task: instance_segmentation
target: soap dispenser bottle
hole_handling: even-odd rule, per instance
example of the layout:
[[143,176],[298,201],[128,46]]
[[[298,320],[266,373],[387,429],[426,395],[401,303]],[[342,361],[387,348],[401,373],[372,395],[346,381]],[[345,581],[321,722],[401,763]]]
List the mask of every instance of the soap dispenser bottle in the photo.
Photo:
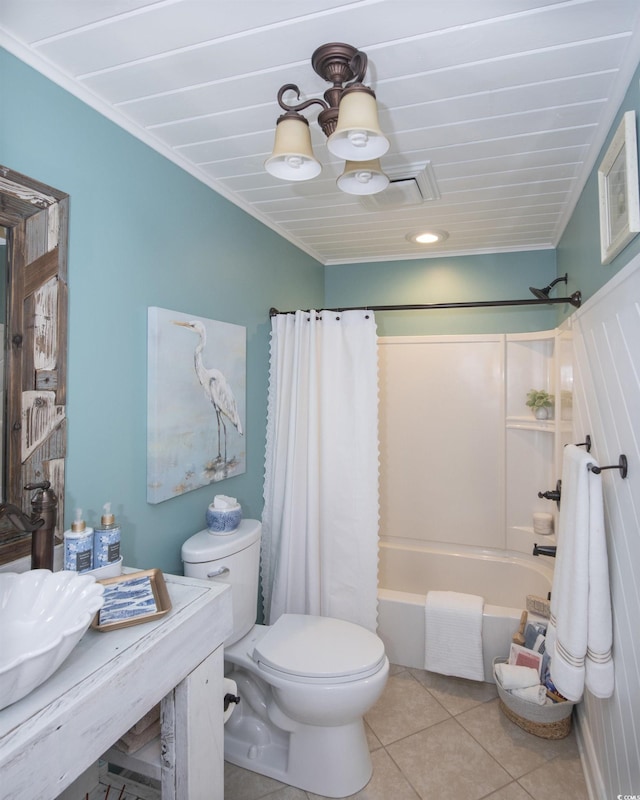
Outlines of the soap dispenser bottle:
[[93,569],[94,530],[86,525],[82,517],[82,509],[77,509],[75,519],[70,529],[64,532],[64,569],[81,573]]
[[116,563],[120,558],[120,546],[121,532],[120,527],[116,522],[113,514],[111,511],[111,502],[106,502],[103,507],[103,512],[99,526],[96,526],[94,536],[94,568],[99,568]]

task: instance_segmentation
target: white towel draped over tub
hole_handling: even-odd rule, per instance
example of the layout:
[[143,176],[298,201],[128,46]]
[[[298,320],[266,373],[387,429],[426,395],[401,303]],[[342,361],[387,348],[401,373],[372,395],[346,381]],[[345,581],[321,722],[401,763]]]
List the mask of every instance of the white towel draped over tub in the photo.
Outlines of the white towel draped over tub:
[[484,681],[484,669],[482,649],[482,619],[484,599],[479,596],[447,591],[430,591],[427,595],[425,609],[425,670],[480,681]]
[[593,457],[575,445],[564,447],[561,497],[556,564],[552,588],[550,623],[547,632],[546,651],[551,657],[550,670],[552,680],[560,693],[572,701],[580,701],[585,686],[595,697],[606,698],[613,694],[614,674],[612,655],[612,621],[602,495],[602,476],[587,469],[589,464],[598,466]]

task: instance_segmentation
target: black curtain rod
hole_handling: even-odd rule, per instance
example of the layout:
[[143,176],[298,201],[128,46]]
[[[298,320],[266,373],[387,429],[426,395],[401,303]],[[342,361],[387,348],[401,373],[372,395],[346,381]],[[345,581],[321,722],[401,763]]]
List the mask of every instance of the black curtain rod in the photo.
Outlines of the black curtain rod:
[[[411,310],[424,310],[492,307],[508,306],[562,304],[566,302],[579,309],[581,303],[581,291],[576,291],[569,297],[542,299],[505,300],[423,304],[387,305],[378,305],[374,306],[364,305],[351,307],[329,308],[318,309],[334,312],[341,312],[353,310],[386,311]],[[292,314],[296,311],[280,311],[272,306],[269,312],[270,318],[279,314]]]

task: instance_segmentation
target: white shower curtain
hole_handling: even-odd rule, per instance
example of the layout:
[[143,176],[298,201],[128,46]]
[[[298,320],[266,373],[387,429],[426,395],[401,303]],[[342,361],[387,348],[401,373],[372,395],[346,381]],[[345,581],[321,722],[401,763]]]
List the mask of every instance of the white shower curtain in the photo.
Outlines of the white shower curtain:
[[377,346],[375,318],[371,311],[300,312],[272,316],[271,353],[265,473],[262,552],[262,578],[265,620],[270,625],[283,613],[317,614],[348,620],[375,631],[377,620],[378,501]]

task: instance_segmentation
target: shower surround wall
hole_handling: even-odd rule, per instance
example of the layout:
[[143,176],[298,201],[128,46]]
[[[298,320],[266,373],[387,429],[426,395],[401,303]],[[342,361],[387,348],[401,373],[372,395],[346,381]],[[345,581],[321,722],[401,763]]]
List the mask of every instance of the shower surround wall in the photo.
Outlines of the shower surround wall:
[[[409,337],[386,337],[379,339],[381,502],[380,534],[385,537],[443,543],[463,548],[519,551],[531,559],[534,540],[532,514],[537,511],[556,513],[555,503],[538,498],[538,491],[554,488],[562,446],[571,438],[570,408],[559,404],[571,389],[571,362],[567,330],[532,333]],[[526,404],[526,394],[533,387],[558,395],[556,419],[537,421]],[[541,537],[545,544],[555,544],[554,536]]]
[[503,376],[504,372],[504,337],[500,335],[392,337],[379,339],[381,514],[381,535],[497,548],[504,547],[504,424]]

